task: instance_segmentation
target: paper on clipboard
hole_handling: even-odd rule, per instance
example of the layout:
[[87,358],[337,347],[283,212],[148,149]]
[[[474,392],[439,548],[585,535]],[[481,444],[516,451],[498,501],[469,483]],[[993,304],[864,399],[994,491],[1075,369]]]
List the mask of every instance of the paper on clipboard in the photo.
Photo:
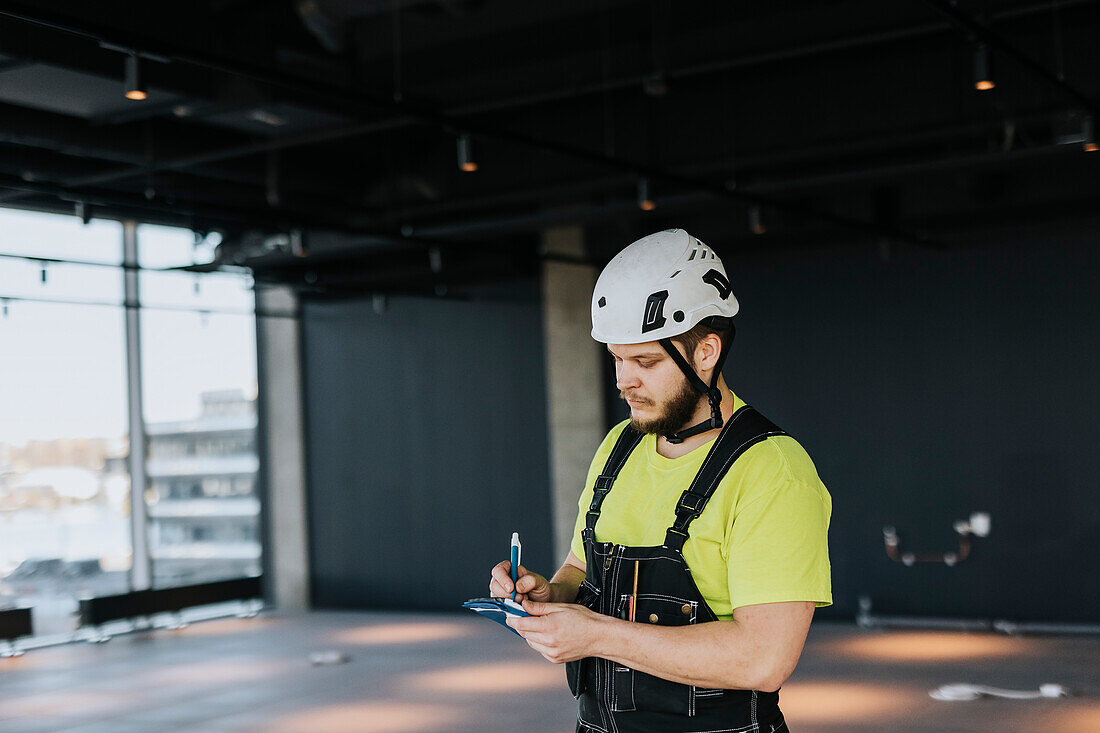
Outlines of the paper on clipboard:
[[531,615],[525,611],[519,603],[506,598],[477,598],[468,600],[462,604],[462,607],[472,610],[484,618],[495,622],[503,626],[513,633],[519,635],[516,630],[507,625],[506,620],[510,617],[527,617]]

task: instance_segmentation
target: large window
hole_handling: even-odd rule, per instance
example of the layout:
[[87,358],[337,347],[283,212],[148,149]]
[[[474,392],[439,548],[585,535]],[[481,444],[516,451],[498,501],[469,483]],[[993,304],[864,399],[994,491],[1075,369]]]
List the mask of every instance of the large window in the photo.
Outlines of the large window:
[[[32,606],[36,634],[72,631],[79,597],[125,592],[133,587],[133,547],[146,547],[154,585],[161,586],[256,574],[260,566],[257,493],[255,340],[251,281],[241,274],[140,271],[140,333],[129,343],[140,344],[142,425],[129,425],[127,329],[123,269],[123,227],[117,223],[0,209],[0,606]],[[139,265],[143,268],[175,267],[211,259],[213,243],[186,230],[139,226]],[[145,476],[144,512],[131,513],[132,474],[135,467]],[[130,461],[130,430],[145,431],[145,462]],[[134,531],[149,541],[133,543]]]
[[77,218],[0,210],[0,254],[23,254],[103,263],[117,267],[42,263],[0,256],[0,498],[0,605],[33,605],[36,629],[43,634],[73,629],[78,597],[123,592],[128,589],[131,558],[125,344],[121,264],[121,228],[117,223],[95,222],[85,227]]
[[[153,585],[161,587],[260,574],[259,502],[256,490],[258,463],[256,447],[256,353],[251,280],[229,273],[198,276],[183,272],[142,271],[139,283],[143,301],[149,306],[142,314],[143,405],[148,445],[146,497]],[[190,231],[142,225],[138,231],[140,264],[152,268],[178,267],[209,256],[204,240],[196,240]]]

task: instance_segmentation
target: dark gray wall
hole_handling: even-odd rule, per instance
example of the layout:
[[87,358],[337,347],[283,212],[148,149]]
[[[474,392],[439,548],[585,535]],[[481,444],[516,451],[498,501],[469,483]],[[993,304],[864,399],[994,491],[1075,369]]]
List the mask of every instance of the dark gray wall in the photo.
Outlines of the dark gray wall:
[[[901,248],[884,257],[876,246],[851,246],[747,257],[724,253],[742,309],[726,378],[737,392],[800,440],[810,453],[835,499],[830,539],[836,605],[821,616],[853,616],[859,595],[870,595],[876,612],[1027,620],[1096,621],[1100,616],[1100,587],[1094,580],[1100,545],[1098,428],[1100,351],[1095,335],[1100,318],[1100,252],[1091,233],[1100,226],[1068,225],[1037,231],[983,233],[951,253]],[[534,286],[501,302],[394,299],[380,316],[366,303],[308,304],[304,315],[314,590],[318,605],[444,607],[484,591],[486,569],[502,556],[511,530],[521,530],[531,565],[551,570],[541,318]],[[902,566],[886,559],[881,527],[895,524],[906,550],[941,551],[956,547],[951,522],[980,510],[992,514],[992,536],[975,540],[972,557],[958,566]]]
[[303,309],[303,325],[313,600],[319,606],[455,609],[466,598],[486,595],[490,566],[507,557],[511,531],[520,531],[524,546],[524,563],[551,573],[557,566],[552,554],[542,325],[537,285],[486,292],[469,301],[391,297],[384,313],[376,314],[370,301],[307,303]]
[[[830,540],[836,606],[824,615],[854,615],[859,594],[871,596],[876,612],[1019,619],[1094,621],[1100,618],[1100,585],[1095,578],[1100,549],[1098,417],[1100,410],[1100,254],[1094,234],[1100,227],[1066,226],[1030,232],[997,232],[974,236],[963,251],[945,253],[907,249],[885,257],[871,246],[741,258],[727,254],[725,260],[742,307],[726,377],[734,390],[801,441],[813,458],[835,501]],[[955,568],[928,566],[905,567],[887,560],[881,535],[884,524],[897,526],[904,550],[943,551],[957,546],[951,524],[978,509],[992,513],[990,538],[975,540],[971,558]]]

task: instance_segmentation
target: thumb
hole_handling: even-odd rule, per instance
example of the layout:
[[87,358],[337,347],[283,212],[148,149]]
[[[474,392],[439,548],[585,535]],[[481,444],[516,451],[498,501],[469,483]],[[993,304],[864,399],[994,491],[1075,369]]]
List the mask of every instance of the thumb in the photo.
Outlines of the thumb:
[[517,591],[523,593],[530,593],[538,590],[542,586],[547,585],[546,581],[539,575],[532,573],[521,574],[517,581],[516,586]]

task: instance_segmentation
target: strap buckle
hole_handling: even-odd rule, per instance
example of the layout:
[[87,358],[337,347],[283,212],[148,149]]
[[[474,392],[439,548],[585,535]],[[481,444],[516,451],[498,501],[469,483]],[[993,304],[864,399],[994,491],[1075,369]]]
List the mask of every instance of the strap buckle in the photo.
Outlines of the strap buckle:
[[611,489],[615,479],[614,476],[601,475],[595,480],[593,490],[593,495],[590,507],[590,512],[598,512],[604,498]]
[[699,515],[708,498],[704,496],[685,491],[680,498],[677,507],[678,510],[682,509],[694,515]]
[[688,538],[687,532],[674,527],[666,529],[665,546],[678,551],[681,551]]

